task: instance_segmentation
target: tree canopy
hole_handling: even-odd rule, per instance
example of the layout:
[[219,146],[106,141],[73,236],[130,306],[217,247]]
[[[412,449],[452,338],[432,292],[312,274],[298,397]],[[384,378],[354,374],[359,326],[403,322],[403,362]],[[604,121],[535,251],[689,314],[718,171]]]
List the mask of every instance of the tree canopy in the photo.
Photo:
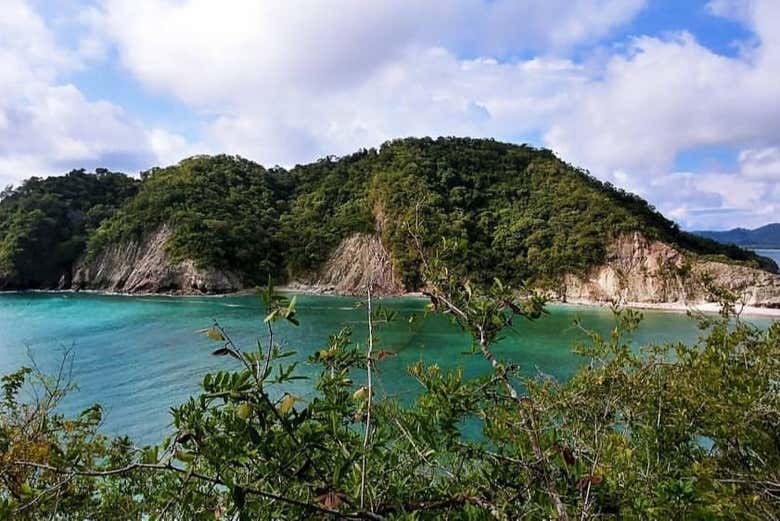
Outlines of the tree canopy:
[[100,169],[91,174],[79,169],[62,176],[43,179],[32,177],[17,188],[9,187],[0,194],[0,290],[6,285],[27,288],[49,288],[58,286],[62,277],[66,276],[65,285],[69,284],[68,278],[72,265],[85,248],[88,237],[128,199],[137,193],[140,183],[136,180],[122,174]]
[[191,259],[203,265],[234,271],[243,275],[249,284],[264,282],[270,273],[275,276],[281,272],[284,245],[279,242],[279,222],[288,205],[289,184],[286,176],[241,158],[229,156],[200,156],[187,159],[172,167],[153,169],[142,174],[139,193],[89,236],[89,254],[96,254],[108,245],[127,240],[140,240],[163,225],[169,225],[173,232],[166,248],[173,260]]

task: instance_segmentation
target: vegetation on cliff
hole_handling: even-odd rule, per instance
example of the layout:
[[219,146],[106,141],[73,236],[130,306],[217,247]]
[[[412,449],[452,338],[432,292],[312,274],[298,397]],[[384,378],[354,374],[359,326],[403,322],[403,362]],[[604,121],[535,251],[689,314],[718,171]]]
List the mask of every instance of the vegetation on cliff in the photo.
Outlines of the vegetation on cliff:
[[[268,170],[248,160],[230,156],[194,157],[168,168],[156,168],[142,174],[140,183],[106,172],[91,179],[84,174],[28,183],[0,201],[0,215],[17,215],[0,221],[3,269],[19,287],[54,285],[87,244],[90,258],[111,244],[144,237],[166,223],[173,231],[165,249],[173,261],[191,259],[201,266],[238,273],[248,286],[264,282],[268,276],[283,281],[317,271],[343,239],[357,232],[379,232],[391,255],[398,279],[409,289],[420,287],[420,260],[409,238],[415,223],[424,222],[426,233],[418,238],[424,248],[435,247],[443,237],[452,243],[450,266],[482,283],[498,277],[512,284],[529,283],[539,287],[555,287],[566,273],[579,274],[604,261],[608,243],[622,233],[636,230],[695,254],[776,270],[775,264],[748,251],[684,233],[639,197],[602,182],[557,158],[549,151],[479,139],[401,139],[342,158],[327,158],[286,171],[280,168]],[[59,209],[35,213],[36,208],[58,198],[63,186],[104,185],[107,177],[133,192],[92,193]],[[49,251],[53,240],[63,252],[53,260],[41,253]],[[89,220],[82,226],[68,205],[78,204],[78,215],[89,213]],[[28,195],[33,186],[40,186],[35,194]]]
[[377,225],[394,261],[398,276],[408,289],[420,286],[420,264],[416,248],[410,241],[410,224],[425,222],[425,232],[421,239],[425,247],[436,247],[444,237],[455,245],[448,263],[477,280],[490,282],[495,276],[514,284],[555,285],[565,273],[580,273],[604,261],[608,243],[623,232],[639,230],[649,237],[662,240],[689,252],[720,260],[741,262],[775,271],[774,263],[745,250],[687,234],[636,195],[625,192],[561,161],[550,151],[480,139],[439,138],[435,139],[404,139],[386,143],[380,150],[368,150],[340,159],[327,158],[316,163],[291,170],[298,194],[284,223],[288,234],[287,261],[294,271],[299,268],[313,269],[321,265],[335,246],[352,232],[369,230]]
[[64,275],[66,286],[73,263],[84,250],[88,237],[128,199],[137,193],[140,182],[122,174],[99,169],[93,174],[78,169],[60,177],[30,178],[17,188],[7,188],[0,195],[0,290],[6,286],[28,288],[56,288]]
[[174,167],[153,169],[141,175],[141,186],[137,195],[126,203],[116,214],[102,224],[89,238],[89,255],[95,255],[111,243],[142,239],[166,224],[173,230],[166,247],[172,261],[191,259],[202,265],[242,274],[250,284],[265,281],[269,274],[276,276],[281,269],[285,247],[280,241],[279,222],[287,207],[289,183],[283,172],[269,171],[249,160],[226,156],[205,157],[201,156],[184,160]]

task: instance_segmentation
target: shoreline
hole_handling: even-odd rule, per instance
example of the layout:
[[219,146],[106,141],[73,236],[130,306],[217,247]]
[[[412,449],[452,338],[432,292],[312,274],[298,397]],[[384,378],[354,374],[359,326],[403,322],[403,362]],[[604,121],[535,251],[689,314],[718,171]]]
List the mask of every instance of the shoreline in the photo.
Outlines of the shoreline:
[[[30,289],[26,290],[8,290],[0,291],[0,296],[7,294],[82,294],[104,296],[137,297],[198,298],[222,298],[248,296],[257,294],[255,289],[245,289],[229,293],[211,294],[203,294],[140,292],[133,293],[91,289],[87,290],[61,289]],[[674,313],[698,312],[708,314],[716,314],[720,309],[717,303],[711,302],[686,303],[678,302],[665,302],[661,303],[645,302],[627,302],[620,305],[623,307],[640,310]],[[344,297],[361,298],[356,294],[341,294],[330,291],[326,288],[298,285],[284,285],[276,288],[280,293],[331,297]],[[780,309],[751,306],[744,306],[737,309],[741,316],[748,316],[780,319]],[[566,301],[550,300],[549,304],[559,306],[602,308],[609,308],[612,303],[600,301]],[[411,298],[423,300],[427,297],[421,292],[407,292],[402,294],[378,296],[374,299]]]
[[[674,313],[685,313],[689,312],[711,314],[717,314],[720,310],[720,306],[714,302],[703,302],[693,303],[671,302],[656,303],[648,302],[628,302],[621,304],[621,307],[630,309]],[[741,316],[772,318],[780,319],[780,309],[751,306],[735,307]],[[609,302],[593,301],[571,301],[567,302],[551,301],[554,305],[596,307],[609,308],[612,304]]]

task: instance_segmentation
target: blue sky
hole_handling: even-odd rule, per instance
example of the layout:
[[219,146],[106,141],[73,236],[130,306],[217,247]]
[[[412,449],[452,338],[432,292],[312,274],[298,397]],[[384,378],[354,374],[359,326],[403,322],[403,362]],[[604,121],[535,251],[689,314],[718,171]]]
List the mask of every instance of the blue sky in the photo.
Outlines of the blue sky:
[[409,135],[464,135],[489,137],[551,148],[561,157],[642,196],[686,228],[722,228],[759,225],[780,219],[780,101],[775,84],[780,71],[780,5],[776,0],[449,0],[291,0],[285,3],[250,0],[5,0],[0,17],[0,184],[16,183],[32,175],[53,175],[74,168],[103,166],[132,173],[198,153],[237,153],[267,165],[292,165]]

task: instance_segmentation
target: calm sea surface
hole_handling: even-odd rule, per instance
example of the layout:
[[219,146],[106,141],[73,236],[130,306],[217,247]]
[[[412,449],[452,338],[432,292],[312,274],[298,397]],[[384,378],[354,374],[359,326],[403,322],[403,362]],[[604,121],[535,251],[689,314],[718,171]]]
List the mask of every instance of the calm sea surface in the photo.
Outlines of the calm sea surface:
[[[74,348],[73,376],[80,389],[63,403],[64,413],[74,413],[97,401],[104,405],[106,413],[103,429],[108,434],[129,434],[139,443],[159,442],[169,427],[169,407],[180,403],[196,391],[206,371],[236,366],[232,360],[209,355],[215,344],[195,331],[211,325],[213,319],[219,320],[237,343],[251,350],[257,338],[264,338],[263,315],[258,297],[249,296],[217,298],[187,297],[136,297],[59,293],[0,294],[0,374],[30,363],[31,356],[44,371],[54,371],[65,348]],[[419,360],[438,363],[443,369],[462,367],[467,375],[485,374],[490,368],[479,356],[467,354],[470,341],[442,316],[421,317],[424,300],[405,298],[381,300],[381,304],[397,311],[400,319],[378,330],[381,348],[398,352],[398,356],[387,358],[380,363],[377,386],[384,392],[406,400],[418,392],[414,381],[407,374],[405,368]],[[558,378],[567,378],[583,361],[571,352],[572,343],[586,338],[571,324],[578,313],[587,326],[606,332],[613,324],[611,313],[606,309],[551,305],[551,314],[535,323],[520,322],[495,349],[497,356],[519,363],[527,373],[540,371]],[[366,325],[365,311],[353,297],[298,296],[301,327],[279,326],[278,337],[303,360],[327,343],[328,335],[343,326],[353,327],[355,341],[364,342]],[[645,312],[645,321],[634,337],[635,344],[695,339],[698,333],[696,324],[681,313]],[[291,391],[305,398],[310,392],[310,384],[303,380]],[[304,361],[302,371],[313,376],[318,369]],[[757,325],[769,325],[769,319],[754,318]]]
[[760,255],[771,258],[780,265],[780,249],[755,249],[754,251]]

